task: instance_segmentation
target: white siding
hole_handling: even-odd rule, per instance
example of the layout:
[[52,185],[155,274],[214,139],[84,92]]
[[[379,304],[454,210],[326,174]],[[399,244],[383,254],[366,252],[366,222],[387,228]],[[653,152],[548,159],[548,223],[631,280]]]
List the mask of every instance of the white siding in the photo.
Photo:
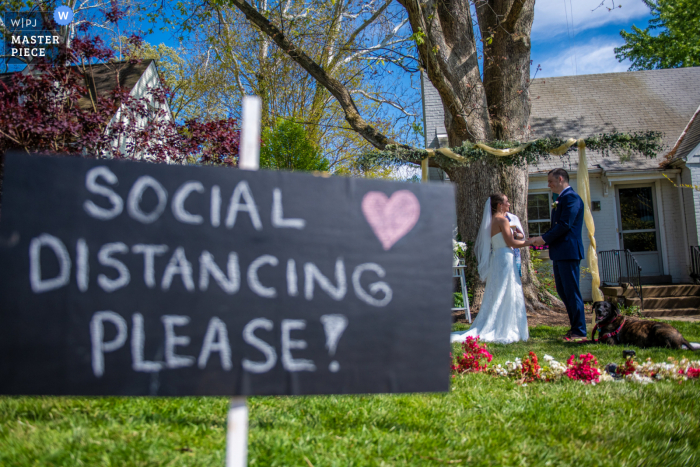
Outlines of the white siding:
[[[689,239],[690,244],[700,245],[700,221],[700,191],[692,190],[692,197],[694,204],[693,210],[694,214],[694,223],[697,234],[698,233],[694,239]],[[700,185],[700,164],[694,163],[687,163],[690,173],[690,184],[694,186]]]
[[[662,247],[662,254],[665,254],[667,260],[664,264],[668,267],[665,273],[671,275],[674,283],[690,281],[687,258],[686,245],[683,226],[682,205],[677,188],[672,183],[665,179],[655,182],[660,186],[661,200],[657,200],[658,209],[662,209],[663,220],[663,224],[659,226],[659,230],[663,230],[663,235],[662,237],[665,241]],[[669,177],[675,179],[674,174]]]
[[[696,213],[696,205],[698,204],[696,200],[696,191],[688,188],[679,188],[685,209],[686,222],[688,245],[698,245],[698,229],[696,223],[697,214]],[[681,180],[681,184],[686,185],[692,185],[691,169],[687,167],[682,168]]]
[[425,148],[439,147],[436,135],[438,129],[445,127],[444,110],[442,102],[438,92],[432,85],[425,73],[421,71],[421,81],[423,100],[423,118],[424,122]]

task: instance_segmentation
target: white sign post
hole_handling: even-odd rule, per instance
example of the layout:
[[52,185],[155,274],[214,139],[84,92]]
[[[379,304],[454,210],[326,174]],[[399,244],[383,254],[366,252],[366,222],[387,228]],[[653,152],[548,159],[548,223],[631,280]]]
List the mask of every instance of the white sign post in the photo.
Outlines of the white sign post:
[[[261,124],[261,98],[254,96],[244,96],[242,104],[242,128],[239,145],[239,168],[246,170],[259,170],[259,159]],[[245,397],[232,397],[230,403],[227,420],[227,428],[226,467],[245,467],[247,463],[248,417],[248,410]]]

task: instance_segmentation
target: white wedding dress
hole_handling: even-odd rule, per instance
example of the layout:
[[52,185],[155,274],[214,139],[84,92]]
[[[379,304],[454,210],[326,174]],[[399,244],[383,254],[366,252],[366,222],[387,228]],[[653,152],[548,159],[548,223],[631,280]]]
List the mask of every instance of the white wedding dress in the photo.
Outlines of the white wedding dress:
[[527,323],[526,310],[521,280],[515,266],[513,249],[506,245],[503,234],[499,233],[491,237],[491,245],[490,264],[480,311],[468,331],[455,332],[451,333],[451,342],[465,342],[467,337],[480,337],[480,341],[506,344],[518,341],[525,341],[529,338]]

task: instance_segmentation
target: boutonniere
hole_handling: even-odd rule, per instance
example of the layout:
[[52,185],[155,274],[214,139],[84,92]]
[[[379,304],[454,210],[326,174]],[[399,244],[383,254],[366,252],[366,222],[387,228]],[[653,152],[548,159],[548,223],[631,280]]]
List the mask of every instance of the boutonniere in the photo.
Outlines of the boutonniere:
[[552,209],[555,210],[557,209],[558,205],[558,200],[552,203]]

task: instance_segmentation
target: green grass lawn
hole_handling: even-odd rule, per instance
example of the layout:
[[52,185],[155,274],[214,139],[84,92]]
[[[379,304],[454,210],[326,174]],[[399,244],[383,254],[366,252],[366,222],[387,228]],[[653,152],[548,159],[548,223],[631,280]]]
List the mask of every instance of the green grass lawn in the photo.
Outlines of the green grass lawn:
[[[299,397],[250,397],[249,466],[427,466],[442,465],[665,466],[700,466],[700,380],[677,383],[664,381],[644,386],[628,382],[605,383],[593,386],[567,380],[555,383],[533,383],[522,387],[510,380],[479,374],[455,377],[448,394]],[[195,466],[224,465],[227,400],[223,398],[116,398],[0,397],[0,466],[70,466],[93,465],[118,466]],[[600,363],[621,362],[622,347],[568,344],[557,339],[566,329],[542,326],[532,329],[530,342],[507,345],[489,345],[495,365],[535,351],[540,358],[547,352],[563,363],[569,355],[590,352],[597,356]],[[700,352],[636,349],[640,361],[650,357],[656,361],[684,355],[700,360]],[[690,342],[700,342],[700,323],[673,322]]]

